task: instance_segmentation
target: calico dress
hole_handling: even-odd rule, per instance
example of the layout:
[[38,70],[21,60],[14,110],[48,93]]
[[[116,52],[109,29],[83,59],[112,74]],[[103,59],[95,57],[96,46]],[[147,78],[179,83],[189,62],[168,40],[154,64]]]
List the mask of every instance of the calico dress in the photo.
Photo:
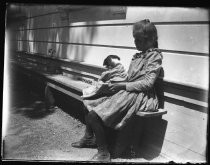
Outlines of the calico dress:
[[136,114],[141,111],[156,111],[158,107],[158,99],[155,92],[154,87],[154,83],[160,72],[162,63],[162,55],[159,49],[154,48],[148,50],[145,52],[137,53],[133,56],[128,72],[128,78],[126,84],[126,90],[121,90],[114,94],[92,99],[84,99],[83,102],[86,108],[90,111],[95,111],[102,120],[104,125],[115,129],[121,127],[125,126],[128,121]]

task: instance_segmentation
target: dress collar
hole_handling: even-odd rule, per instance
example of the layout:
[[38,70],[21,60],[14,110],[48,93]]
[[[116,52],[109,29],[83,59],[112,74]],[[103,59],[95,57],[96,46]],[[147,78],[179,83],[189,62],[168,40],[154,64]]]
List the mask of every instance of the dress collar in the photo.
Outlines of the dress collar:
[[139,58],[145,58],[145,53],[139,52],[140,53],[136,53],[133,57],[133,60]]
[[133,60],[139,58],[143,58],[141,59],[145,58],[148,53],[154,51],[158,51],[156,52],[161,53],[159,49],[157,48],[151,48],[147,50],[146,51],[137,53],[133,56]]
[[151,48],[147,50],[146,49],[145,54],[153,51],[158,51],[156,52],[161,53],[161,51],[157,48]]

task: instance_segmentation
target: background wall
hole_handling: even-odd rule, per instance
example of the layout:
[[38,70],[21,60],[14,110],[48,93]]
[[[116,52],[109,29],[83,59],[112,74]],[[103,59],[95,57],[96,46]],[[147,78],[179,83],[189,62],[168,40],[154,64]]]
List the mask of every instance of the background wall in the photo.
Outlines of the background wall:
[[156,24],[158,30],[159,40],[159,48],[162,49],[164,59],[163,64],[165,72],[165,79],[174,82],[197,86],[201,88],[208,89],[209,51],[209,19],[207,10],[199,8],[145,7],[123,7],[83,6],[75,6],[74,10],[66,6],[60,6],[59,9],[54,6],[24,6],[23,8],[29,17],[22,23],[17,32],[18,50],[25,50],[31,52],[35,52],[42,53],[47,55],[48,49],[52,48],[56,50],[55,56],[62,58],[66,58],[96,65],[102,66],[103,60],[108,54],[116,54],[120,56],[123,63],[127,69],[133,54],[136,52],[132,35],[132,26],[134,22],[147,18]]
[[[123,7],[83,6],[22,6],[20,9],[28,16],[23,21],[18,23],[16,31],[16,50],[22,50],[36,53],[40,53],[44,56],[49,56],[48,50],[52,48],[56,50],[55,56],[59,58],[64,58],[98,66],[102,66],[104,58],[109,54],[116,54],[120,56],[122,62],[127,69],[133,55],[136,51],[132,36],[132,26],[134,22],[147,18],[154,22],[157,28],[159,36],[159,47],[163,53],[163,65],[165,73],[164,79],[175,83],[182,84],[183,88],[179,89],[179,86],[173,89],[172,93],[176,93],[178,89],[183,93],[190,92],[189,100],[191,95],[197,95],[199,90],[192,90],[183,85],[192,86],[208,90],[209,80],[209,14],[207,10],[199,8],[139,7]],[[149,132],[147,139],[154,138],[149,142],[144,144],[153,146],[151,153],[157,150],[161,150],[161,156],[176,161],[206,161],[207,129],[208,110],[203,111],[195,110],[187,107],[183,104],[178,104],[173,100],[172,105],[170,101],[165,103],[165,108],[168,112],[161,120],[162,124],[155,124],[149,121],[152,129],[147,130],[157,130],[154,135]],[[190,102],[195,104],[196,104],[195,99]],[[156,140],[159,145],[153,144]]]

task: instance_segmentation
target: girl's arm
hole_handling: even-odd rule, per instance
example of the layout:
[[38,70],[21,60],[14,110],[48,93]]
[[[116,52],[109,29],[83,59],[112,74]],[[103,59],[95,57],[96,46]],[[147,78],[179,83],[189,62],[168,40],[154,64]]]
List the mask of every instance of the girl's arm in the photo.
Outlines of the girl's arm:
[[126,90],[132,92],[132,91],[136,91],[139,92],[148,90],[154,86],[155,81],[159,75],[159,73],[161,69],[162,61],[162,57],[160,53],[156,52],[153,53],[155,54],[152,54],[148,61],[147,67],[145,71],[146,71],[145,75],[144,76],[141,80],[132,82],[127,82],[126,85]]
[[102,81],[105,82],[108,78],[109,80],[109,71],[106,71],[102,72],[102,73],[98,81]]

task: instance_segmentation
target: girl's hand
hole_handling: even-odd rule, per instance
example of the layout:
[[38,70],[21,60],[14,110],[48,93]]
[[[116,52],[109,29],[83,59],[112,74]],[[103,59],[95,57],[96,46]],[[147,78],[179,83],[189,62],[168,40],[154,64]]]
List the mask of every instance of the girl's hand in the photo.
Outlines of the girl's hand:
[[122,90],[126,90],[126,84],[124,83],[109,83],[108,87],[109,85],[109,90],[113,92],[116,92]]

